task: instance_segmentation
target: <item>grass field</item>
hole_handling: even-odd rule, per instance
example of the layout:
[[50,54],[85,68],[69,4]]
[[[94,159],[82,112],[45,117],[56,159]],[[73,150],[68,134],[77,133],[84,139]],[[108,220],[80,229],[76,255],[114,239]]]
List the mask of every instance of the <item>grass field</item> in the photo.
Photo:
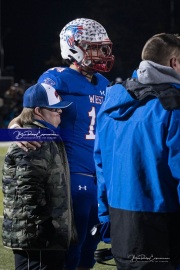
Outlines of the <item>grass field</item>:
[[[2,213],[3,209],[2,200],[2,167],[4,159],[4,156],[8,148],[0,145],[0,270],[14,270],[14,263],[13,258],[12,251],[7,249],[2,246],[1,236],[2,222]],[[113,266],[102,265],[98,263],[96,263],[93,269],[96,270],[114,270],[117,268]],[[102,248],[106,248],[110,246],[103,243],[100,243],[98,247],[98,249]],[[111,261],[106,262],[112,264],[114,263],[112,259]]]

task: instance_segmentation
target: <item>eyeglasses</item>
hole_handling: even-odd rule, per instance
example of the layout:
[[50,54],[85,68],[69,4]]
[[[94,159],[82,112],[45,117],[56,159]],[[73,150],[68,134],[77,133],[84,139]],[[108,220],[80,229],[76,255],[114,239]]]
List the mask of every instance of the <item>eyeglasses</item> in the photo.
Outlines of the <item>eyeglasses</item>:
[[48,110],[52,112],[59,112],[60,109],[61,111],[61,108],[52,108],[42,107],[42,109],[44,109]]

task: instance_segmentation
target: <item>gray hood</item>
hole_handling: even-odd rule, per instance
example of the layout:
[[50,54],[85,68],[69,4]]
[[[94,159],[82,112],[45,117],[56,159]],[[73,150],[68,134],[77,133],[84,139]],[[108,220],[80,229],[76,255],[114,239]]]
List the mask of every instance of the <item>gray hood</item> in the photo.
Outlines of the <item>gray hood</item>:
[[154,62],[150,61],[142,61],[140,64],[138,69],[137,72],[138,81],[143,84],[152,84],[171,83],[180,84],[180,74],[179,74],[173,69],[171,67],[160,65]]

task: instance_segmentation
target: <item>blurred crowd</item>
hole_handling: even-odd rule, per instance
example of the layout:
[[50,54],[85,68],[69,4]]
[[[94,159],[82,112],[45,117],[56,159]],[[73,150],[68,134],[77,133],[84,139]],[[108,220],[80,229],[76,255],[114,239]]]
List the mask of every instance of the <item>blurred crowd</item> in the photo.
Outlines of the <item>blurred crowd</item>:
[[21,83],[14,83],[7,88],[8,89],[4,91],[0,91],[0,128],[4,128],[8,127],[9,122],[15,117],[19,115],[21,113],[22,107],[22,102],[24,91],[31,85],[29,84],[23,80],[19,82]]

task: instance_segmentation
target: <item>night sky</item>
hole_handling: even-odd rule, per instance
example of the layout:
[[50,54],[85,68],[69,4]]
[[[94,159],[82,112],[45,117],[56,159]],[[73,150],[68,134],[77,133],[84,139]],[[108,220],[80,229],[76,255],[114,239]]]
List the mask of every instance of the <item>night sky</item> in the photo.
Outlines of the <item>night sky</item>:
[[[69,1],[37,0],[1,0],[2,31],[2,39],[4,50],[4,64],[8,72],[13,69],[15,77],[18,79],[23,78],[30,80],[37,77],[43,71],[47,69],[45,62],[49,60],[53,51],[53,44],[57,42],[59,47],[59,33],[62,27],[70,20],[74,19],[74,15],[71,9],[74,9],[73,5],[68,5]],[[60,59],[60,52],[58,49],[57,56],[57,60]],[[80,12],[78,16],[82,16]],[[76,12],[77,16],[78,12]]]
[[154,34],[161,32],[180,32],[180,0],[117,0],[83,0],[72,0],[68,1],[64,0],[0,0],[1,4],[1,42],[4,49],[4,65],[2,75],[5,76],[13,75],[16,81],[23,79],[27,81],[36,81],[40,74],[48,68],[52,66],[61,64],[61,60],[59,46],[59,32],[68,22],[78,17],[82,17],[94,19],[100,22],[107,30],[108,34],[114,45],[113,47],[116,60],[113,70],[110,74],[105,74],[110,79],[117,76],[125,77],[130,75],[134,68],[136,68],[140,60],[141,50],[146,40]]

